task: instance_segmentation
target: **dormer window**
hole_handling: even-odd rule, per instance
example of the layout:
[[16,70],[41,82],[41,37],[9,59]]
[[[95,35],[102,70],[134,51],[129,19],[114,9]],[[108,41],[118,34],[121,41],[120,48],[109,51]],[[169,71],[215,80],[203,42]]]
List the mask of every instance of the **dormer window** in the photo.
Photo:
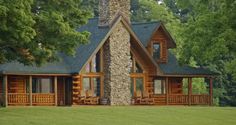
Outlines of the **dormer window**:
[[153,43],[153,58],[157,60],[160,59],[160,55],[161,49],[160,43]]

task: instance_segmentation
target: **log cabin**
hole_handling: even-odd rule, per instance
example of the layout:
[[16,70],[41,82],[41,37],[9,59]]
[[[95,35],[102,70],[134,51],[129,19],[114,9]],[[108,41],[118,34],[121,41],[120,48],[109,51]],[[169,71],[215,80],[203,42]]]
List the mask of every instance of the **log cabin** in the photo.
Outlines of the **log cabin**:
[[[161,21],[140,23],[134,23],[130,21],[130,0],[99,0],[99,17],[90,19],[88,23],[77,30],[80,31],[89,31],[91,34],[89,44],[79,46],[74,57],[60,53],[60,61],[46,64],[40,67],[32,66],[26,66],[17,62],[11,62],[0,65],[0,104],[6,106],[60,106],[83,105],[212,105],[213,85],[213,78],[217,75],[207,69],[179,65],[177,60],[171,49],[176,48],[176,43]],[[192,78],[203,78],[208,79],[208,94],[192,94]],[[188,89],[187,93],[183,93],[183,79],[187,79],[188,85]]]

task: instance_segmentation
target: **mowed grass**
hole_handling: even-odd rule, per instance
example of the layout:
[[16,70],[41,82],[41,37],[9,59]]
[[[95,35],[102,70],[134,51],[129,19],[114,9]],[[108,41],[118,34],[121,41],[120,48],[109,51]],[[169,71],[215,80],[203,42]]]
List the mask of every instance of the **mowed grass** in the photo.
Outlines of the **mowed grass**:
[[168,106],[170,107],[154,106],[125,106],[121,107],[99,106],[79,106],[77,107],[16,107],[0,108],[0,125],[236,125],[236,108],[232,108],[228,107],[224,108],[216,107],[186,107],[182,106],[176,107]]

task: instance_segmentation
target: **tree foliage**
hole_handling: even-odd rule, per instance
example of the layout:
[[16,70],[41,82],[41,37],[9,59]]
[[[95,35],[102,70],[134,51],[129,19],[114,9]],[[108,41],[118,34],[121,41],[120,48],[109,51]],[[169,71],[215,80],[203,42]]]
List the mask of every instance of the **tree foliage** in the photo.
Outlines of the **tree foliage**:
[[54,61],[58,59],[57,54],[59,52],[63,52],[72,56],[75,52],[75,48],[84,43],[88,40],[89,32],[77,32],[76,29],[87,22],[87,20],[90,15],[87,11],[83,11],[81,8],[80,0],[14,0],[0,0],[0,63],[3,63],[13,61],[18,61],[25,64],[30,65],[35,63],[39,65],[47,62]]
[[236,81],[235,77],[236,53],[236,21],[235,23],[236,15],[236,0],[190,0],[187,2],[183,0],[177,0],[176,2],[179,7],[183,9],[188,9],[189,11],[187,14],[187,22],[183,24],[184,26],[181,36],[183,36],[183,48],[180,52],[181,57],[180,59],[182,63],[188,63],[192,59],[196,61],[199,66],[207,67],[220,74],[215,80],[214,84],[215,92],[215,96],[219,96],[219,101],[221,105],[236,105],[235,101],[236,95]]

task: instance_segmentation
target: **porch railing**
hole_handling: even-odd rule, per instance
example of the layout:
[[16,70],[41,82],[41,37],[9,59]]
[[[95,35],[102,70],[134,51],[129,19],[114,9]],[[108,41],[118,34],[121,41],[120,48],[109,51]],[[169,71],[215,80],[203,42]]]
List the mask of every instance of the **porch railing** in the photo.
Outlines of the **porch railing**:
[[[183,95],[179,94],[181,95],[169,95],[168,100],[169,100],[169,104],[178,105],[185,105],[189,104],[189,96],[187,95]],[[190,104],[191,102],[191,105],[205,105],[209,104],[209,95],[203,94],[199,95],[191,95],[190,100],[191,100]]]
[[27,93],[8,93],[8,104],[11,105],[17,105],[15,104],[20,105],[18,104],[22,105],[26,105],[30,103],[29,98],[29,94]]
[[40,93],[33,93],[32,96],[32,104],[35,105],[51,105],[55,104],[55,94],[51,93],[44,94]]
[[191,98],[191,104],[195,105],[196,104],[201,104],[199,105],[203,104],[201,105],[209,104],[209,95],[204,94],[206,95],[203,94],[201,95],[192,95]]
[[[54,105],[55,103],[55,94],[51,93],[43,94],[45,93],[32,93],[32,105]],[[30,94],[28,93],[8,93],[8,104],[11,105],[30,105]]]
[[169,97],[168,101],[169,99],[169,104],[178,105],[184,105],[188,104],[188,95],[169,95],[168,99]]

